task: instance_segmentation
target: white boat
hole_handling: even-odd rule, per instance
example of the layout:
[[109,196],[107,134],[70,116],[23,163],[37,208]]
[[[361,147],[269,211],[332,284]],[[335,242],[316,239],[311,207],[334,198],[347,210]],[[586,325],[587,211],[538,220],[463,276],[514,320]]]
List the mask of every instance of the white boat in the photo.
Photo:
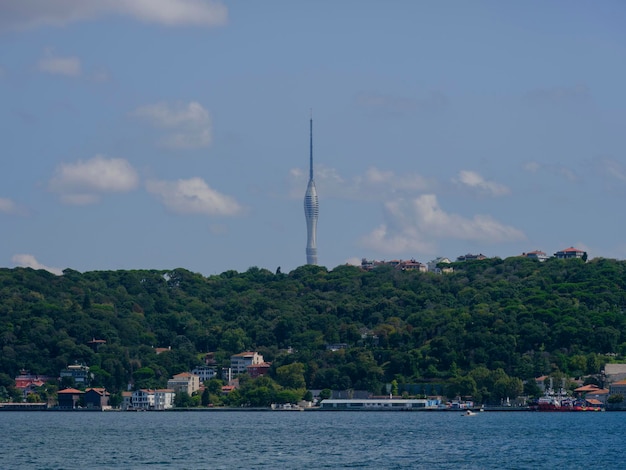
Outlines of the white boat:
[[474,416],[477,414],[471,410],[470,411],[469,409],[465,411],[462,415],[463,416]]

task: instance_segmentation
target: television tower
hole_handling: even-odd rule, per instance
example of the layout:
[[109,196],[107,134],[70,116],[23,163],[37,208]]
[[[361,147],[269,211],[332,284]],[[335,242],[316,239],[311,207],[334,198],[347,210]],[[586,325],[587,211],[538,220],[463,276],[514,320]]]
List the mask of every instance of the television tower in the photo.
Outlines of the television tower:
[[309,179],[304,199],[304,209],[307,227],[307,245],[306,250],[307,264],[314,265],[318,265],[317,256],[316,237],[317,223],[319,212],[318,198],[313,175],[313,136],[312,138],[313,127],[312,114],[310,120],[310,166]]

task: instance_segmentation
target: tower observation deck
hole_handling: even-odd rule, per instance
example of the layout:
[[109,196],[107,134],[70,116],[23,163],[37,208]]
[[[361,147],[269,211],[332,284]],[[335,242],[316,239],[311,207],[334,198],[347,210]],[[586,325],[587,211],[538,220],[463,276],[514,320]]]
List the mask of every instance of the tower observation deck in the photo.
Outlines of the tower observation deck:
[[310,166],[309,179],[304,199],[304,207],[307,229],[307,243],[306,250],[307,264],[318,265],[317,257],[316,234],[319,211],[319,206],[317,193],[313,176],[313,136],[312,138],[313,125],[312,116],[310,122]]

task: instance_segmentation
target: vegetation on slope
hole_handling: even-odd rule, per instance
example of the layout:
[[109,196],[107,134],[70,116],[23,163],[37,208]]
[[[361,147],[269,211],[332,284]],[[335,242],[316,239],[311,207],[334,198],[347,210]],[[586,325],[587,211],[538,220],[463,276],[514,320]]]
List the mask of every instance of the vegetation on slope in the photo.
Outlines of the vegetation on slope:
[[[63,276],[22,268],[0,270],[0,386],[7,386],[21,369],[56,378],[63,367],[77,362],[89,365],[95,377],[94,383],[115,392],[127,389],[129,383],[136,387],[163,387],[169,377],[200,364],[203,353],[214,352],[219,365],[227,366],[231,354],[257,349],[272,364],[271,377],[277,380],[279,368],[296,363],[299,371],[304,382],[285,389],[367,389],[376,393],[384,392],[386,383],[445,383],[450,393],[470,394],[491,402],[520,390],[522,381],[545,374],[560,373],[575,376],[598,373],[610,355],[626,355],[626,262],[604,259],[590,261],[550,259],[544,263],[517,257],[454,264],[455,273],[444,275],[399,271],[384,266],[368,272],[352,266],[341,266],[329,271],[323,267],[303,266],[285,275],[253,267],[242,273],[229,271],[208,278],[183,269],[80,272],[65,270]],[[87,343],[94,338],[107,340],[96,352]],[[347,349],[327,350],[327,344],[346,343]],[[154,347],[171,347],[171,351],[157,355]]]

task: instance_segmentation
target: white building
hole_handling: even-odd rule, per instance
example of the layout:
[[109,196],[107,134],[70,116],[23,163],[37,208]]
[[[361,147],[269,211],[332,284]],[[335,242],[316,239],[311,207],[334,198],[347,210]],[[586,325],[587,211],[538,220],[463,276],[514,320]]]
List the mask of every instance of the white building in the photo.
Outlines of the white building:
[[173,408],[174,406],[175,391],[171,389],[159,389],[155,390],[145,389],[141,389],[133,392],[130,398],[130,405],[128,409],[159,410],[163,410]]
[[429,272],[433,272],[439,274],[446,272],[452,272],[453,269],[450,267],[439,267],[440,264],[449,264],[452,262],[446,257],[439,257],[427,263],[427,268]]
[[247,366],[261,364],[264,362],[263,356],[255,352],[243,352],[238,354],[231,356],[231,364],[232,374],[235,375],[245,373],[247,372]]
[[394,410],[431,409],[437,409],[440,404],[440,399],[404,399],[384,398],[372,399],[326,399],[321,402],[320,407],[324,410],[361,410],[365,411],[386,410],[390,411]]
[[218,377],[217,368],[216,366],[202,365],[203,366],[198,366],[193,369],[191,373],[199,377],[201,382],[204,382],[212,379]]

